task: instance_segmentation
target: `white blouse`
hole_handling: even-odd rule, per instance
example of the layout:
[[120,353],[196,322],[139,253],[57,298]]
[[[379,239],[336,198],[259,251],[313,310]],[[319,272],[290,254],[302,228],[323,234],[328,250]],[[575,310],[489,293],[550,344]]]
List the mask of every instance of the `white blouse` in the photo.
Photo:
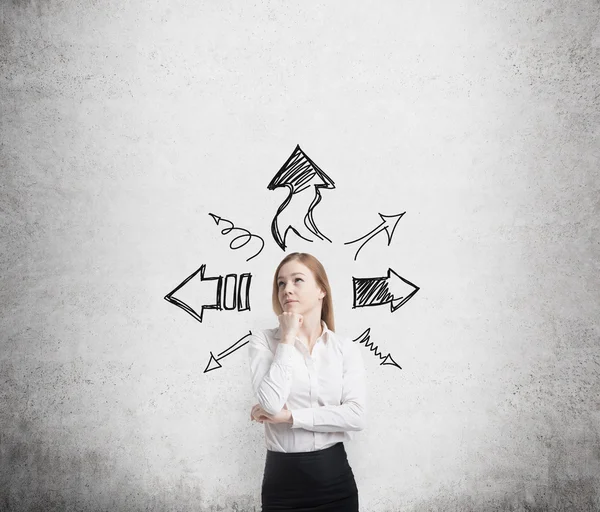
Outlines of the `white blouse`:
[[254,393],[261,407],[269,414],[276,414],[286,405],[292,413],[293,423],[264,423],[266,446],[268,450],[280,452],[304,452],[325,449],[337,443],[353,439],[351,431],[359,431],[365,427],[366,399],[365,373],[360,347],[350,339],[338,336],[322,322],[323,332],[316,342],[311,355],[306,345],[297,337],[294,345],[281,344],[280,327],[253,332],[248,342],[252,384]]

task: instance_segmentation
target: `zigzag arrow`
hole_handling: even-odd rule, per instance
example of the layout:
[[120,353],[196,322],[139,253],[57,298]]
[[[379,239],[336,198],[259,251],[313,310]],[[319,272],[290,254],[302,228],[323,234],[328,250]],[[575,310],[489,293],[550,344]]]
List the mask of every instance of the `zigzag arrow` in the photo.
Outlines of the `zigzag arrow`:
[[382,360],[381,365],[391,365],[395,366],[400,369],[402,369],[393,359],[390,353],[383,357],[379,351],[377,346],[373,347],[373,343],[370,339],[370,328],[367,328],[360,336],[353,340],[355,342],[364,343],[366,347]]

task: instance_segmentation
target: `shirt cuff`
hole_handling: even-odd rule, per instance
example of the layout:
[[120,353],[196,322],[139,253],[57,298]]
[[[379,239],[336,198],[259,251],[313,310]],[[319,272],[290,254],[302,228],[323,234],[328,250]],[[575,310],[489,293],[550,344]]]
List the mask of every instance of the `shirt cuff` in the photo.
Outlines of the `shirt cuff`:
[[293,422],[291,428],[302,428],[310,430],[314,427],[314,412],[313,408],[302,408],[302,409],[291,410]]
[[286,366],[292,366],[293,362],[295,347],[287,344],[279,343],[276,349],[273,362]]

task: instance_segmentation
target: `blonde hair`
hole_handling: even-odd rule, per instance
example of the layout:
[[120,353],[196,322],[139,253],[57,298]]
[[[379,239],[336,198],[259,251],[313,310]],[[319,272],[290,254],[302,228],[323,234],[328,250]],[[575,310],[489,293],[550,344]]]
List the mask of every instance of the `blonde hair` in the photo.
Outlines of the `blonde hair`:
[[322,303],[321,316],[321,320],[325,322],[329,330],[335,332],[335,327],[332,298],[331,289],[325,269],[318,259],[311,254],[295,252],[286,256],[279,264],[275,272],[273,281],[272,302],[273,310],[277,316],[284,312],[279,301],[278,290],[278,275],[281,267],[290,261],[297,260],[311,270],[317,284],[325,293]]

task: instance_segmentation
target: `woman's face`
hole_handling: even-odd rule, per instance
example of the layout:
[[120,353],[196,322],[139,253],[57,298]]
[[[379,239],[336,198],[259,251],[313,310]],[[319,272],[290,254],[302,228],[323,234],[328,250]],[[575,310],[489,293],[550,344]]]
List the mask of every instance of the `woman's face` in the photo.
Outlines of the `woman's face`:
[[321,308],[321,299],[325,296],[325,292],[320,289],[311,270],[298,260],[292,260],[283,265],[280,269],[277,280],[278,288],[278,296],[280,304],[284,312],[296,312],[304,315],[313,310]]

